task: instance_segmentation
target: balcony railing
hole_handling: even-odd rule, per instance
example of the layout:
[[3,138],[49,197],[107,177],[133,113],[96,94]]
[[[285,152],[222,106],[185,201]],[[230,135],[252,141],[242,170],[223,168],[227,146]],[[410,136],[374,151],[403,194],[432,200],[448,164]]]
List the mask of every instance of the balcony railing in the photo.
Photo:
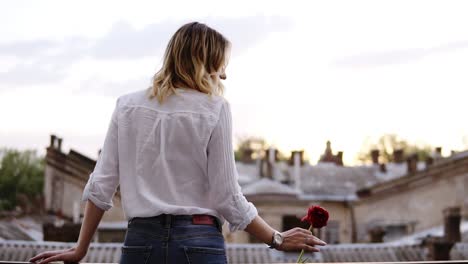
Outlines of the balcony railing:
[[[464,264],[468,263],[468,261],[464,260],[460,260],[462,261],[425,261],[405,262],[340,262],[340,264],[369,264],[373,263],[384,264],[400,264],[404,263],[413,264],[458,264]],[[4,261],[0,261],[0,264],[29,264],[32,262],[24,262]],[[101,264],[99,263],[93,263],[79,262],[82,264]],[[51,262],[54,263],[58,263],[56,262]],[[60,263],[62,262],[57,262]],[[114,263],[117,264],[119,263]]]
[[[310,262],[319,263],[325,263],[329,262],[340,263],[356,262],[363,263],[456,263],[468,263],[468,243],[456,243],[450,251],[450,258],[452,261],[433,262],[429,261],[427,248],[416,245],[394,245],[382,243],[377,243],[373,244],[349,244],[329,245],[322,248],[320,253],[306,254]],[[270,249],[262,244],[233,244],[227,243],[227,256],[230,263],[294,263],[298,257],[298,252],[282,252]],[[43,242],[6,240],[0,242],[0,263],[23,263],[32,257],[44,251],[63,249],[69,248],[76,245],[76,243],[56,242]],[[91,243],[87,255],[82,261],[85,263],[118,263],[120,258],[122,243]]]

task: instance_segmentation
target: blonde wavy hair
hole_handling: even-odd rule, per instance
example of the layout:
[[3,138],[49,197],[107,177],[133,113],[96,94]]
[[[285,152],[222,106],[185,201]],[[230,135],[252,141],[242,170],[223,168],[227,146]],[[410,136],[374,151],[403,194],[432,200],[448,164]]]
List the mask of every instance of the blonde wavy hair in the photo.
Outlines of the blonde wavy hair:
[[224,85],[218,80],[211,75],[221,73],[220,78],[225,80],[224,70],[228,48],[231,44],[222,34],[204,24],[196,22],[192,22],[184,25],[175,32],[168,44],[164,56],[162,68],[153,76],[153,84],[148,88],[150,100],[156,97],[161,104],[170,94],[177,93],[175,88],[191,88],[210,95],[216,94],[221,96],[224,91]]

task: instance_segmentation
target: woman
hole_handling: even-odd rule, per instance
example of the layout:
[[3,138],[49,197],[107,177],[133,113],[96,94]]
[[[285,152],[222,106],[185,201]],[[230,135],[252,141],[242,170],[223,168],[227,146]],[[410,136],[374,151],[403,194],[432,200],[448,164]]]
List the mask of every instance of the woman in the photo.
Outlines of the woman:
[[225,71],[230,55],[230,43],[223,35],[203,24],[194,22],[182,26],[171,39],[166,49],[162,69],[154,75],[152,87],[118,97],[100,156],[84,190],[82,200],[86,202],[84,217],[77,246],[68,250],[48,251],[33,257],[30,261],[40,260],[44,263],[60,260],[67,261],[79,261],[86,255],[91,239],[104,212],[113,207],[112,198],[119,184],[123,209],[128,222],[128,228],[122,248],[121,263],[227,263],[225,243],[221,230],[224,220],[228,222],[230,231],[244,230],[277,250],[290,251],[304,249],[311,252],[320,251],[314,246],[326,244],[304,229],[296,228],[280,233],[267,224],[258,214],[254,205],[246,200],[238,184],[232,145],[231,113],[229,103],[222,97],[223,87],[221,80],[226,79]]

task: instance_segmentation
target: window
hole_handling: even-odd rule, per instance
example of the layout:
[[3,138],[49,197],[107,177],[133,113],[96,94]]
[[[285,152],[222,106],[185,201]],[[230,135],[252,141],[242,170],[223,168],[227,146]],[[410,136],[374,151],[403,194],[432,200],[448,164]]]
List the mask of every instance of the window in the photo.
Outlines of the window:
[[340,234],[339,226],[339,222],[337,221],[332,220],[328,222],[326,227],[323,227],[323,228],[325,232],[324,237],[324,241],[328,243],[329,244],[338,244],[340,240],[339,239],[339,232]]
[[391,240],[399,238],[408,234],[407,229],[407,225],[403,224],[395,224],[391,225],[388,225],[384,227],[385,232],[385,236],[384,240],[387,241],[391,241]]
[[309,224],[301,221],[299,218],[294,215],[284,215],[282,219],[282,230],[283,232],[290,229],[297,227],[299,227],[307,229],[309,228]]

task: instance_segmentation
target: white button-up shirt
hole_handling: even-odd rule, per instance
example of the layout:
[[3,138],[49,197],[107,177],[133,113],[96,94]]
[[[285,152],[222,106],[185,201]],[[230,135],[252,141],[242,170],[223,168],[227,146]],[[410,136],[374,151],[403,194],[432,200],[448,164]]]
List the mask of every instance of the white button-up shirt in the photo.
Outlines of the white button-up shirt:
[[190,89],[179,88],[176,95],[171,95],[160,105],[156,99],[149,100],[146,89],[121,96],[117,100],[101,152],[83,192],[82,201],[90,200],[101,209],[108,210],[114,205],[112,199],[120,183],[121,201],[124,214],[128,220],[134,217],[147,217],[162,214],[208,214],[218,217],[223,224],[227,219],[230,231],[242,230],[257,216],[257,211],[253,204],[247,201],[239,186],[232,144],[232,119],[229,103],[221,96],[212,96]]

